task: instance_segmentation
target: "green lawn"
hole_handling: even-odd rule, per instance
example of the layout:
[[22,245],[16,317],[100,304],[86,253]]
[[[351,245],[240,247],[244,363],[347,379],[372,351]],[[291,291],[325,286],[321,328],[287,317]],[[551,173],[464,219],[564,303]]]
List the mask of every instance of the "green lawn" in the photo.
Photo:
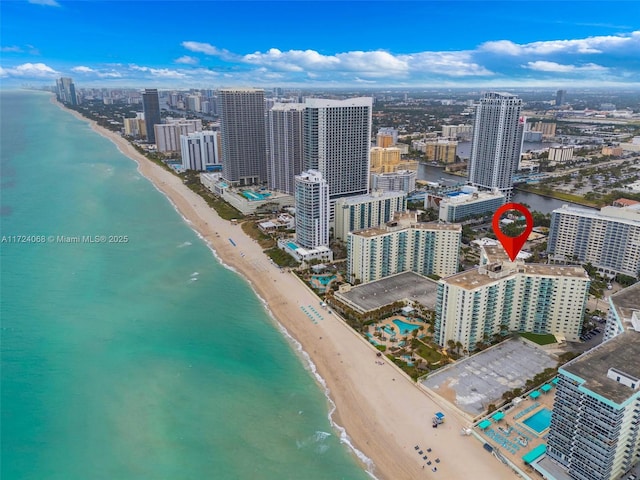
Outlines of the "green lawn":
[[546,345],[556,343],[556,339],[554,335],[550,334],[537,334],[526,332],[519,335],[539,345]]
[[438,351],[433,348],[426,345],[422,342],[418,340],[414,340],[415,349],[415,353],[431,364],[436,363],[441,360],[442,356]]

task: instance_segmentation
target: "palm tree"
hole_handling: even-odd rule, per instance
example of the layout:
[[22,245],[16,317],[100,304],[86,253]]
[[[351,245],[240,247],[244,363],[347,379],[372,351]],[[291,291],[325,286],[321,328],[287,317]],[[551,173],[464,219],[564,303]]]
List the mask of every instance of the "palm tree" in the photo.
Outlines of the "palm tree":
[[448,344],[449,350],[451,350],[452,351],[455,347],[456,346],[456,342],[452,339],[451,339],[447,341],[447,346]]
[[457,353],[458,355],[460,354],[460,350],[463,346],[461,342],[460,341],[456,341],[456,345],[455,343]]

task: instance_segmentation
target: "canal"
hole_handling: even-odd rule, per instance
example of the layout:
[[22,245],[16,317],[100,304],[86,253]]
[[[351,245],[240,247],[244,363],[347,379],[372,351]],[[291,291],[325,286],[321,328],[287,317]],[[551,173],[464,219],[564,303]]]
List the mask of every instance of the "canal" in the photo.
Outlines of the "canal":
[[[562,200],[540,196],[540,195],[528,192],[516,191],[512,201],[519,203],[527,204],[531,210],[543,213],[549,213],[553,210],[567,204],[584,208],[590,208],[575,204]],[[446,173],[443,168],[424,164],[420,164],[418,170],[418,179],[428,181],[448,184],[465,183],[467,178]]]

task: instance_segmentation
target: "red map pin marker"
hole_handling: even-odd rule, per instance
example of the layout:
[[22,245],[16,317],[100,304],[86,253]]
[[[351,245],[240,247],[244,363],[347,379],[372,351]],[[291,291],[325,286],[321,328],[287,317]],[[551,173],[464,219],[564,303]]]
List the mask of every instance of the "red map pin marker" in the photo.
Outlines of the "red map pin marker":
[[[511,260],[514,261],[532,230],[533,226],[533,219],[529,210],[523,205],[516,203],[507,203],[499,208],[494,214],[492,223],[493,231]],[[526,226],[524,232],[520,235],[516,237],[511,237],[503,233],[500,229],[500,218],[503,213],[511,210],[515,210],[521,212],[524,216],[526,220]]]

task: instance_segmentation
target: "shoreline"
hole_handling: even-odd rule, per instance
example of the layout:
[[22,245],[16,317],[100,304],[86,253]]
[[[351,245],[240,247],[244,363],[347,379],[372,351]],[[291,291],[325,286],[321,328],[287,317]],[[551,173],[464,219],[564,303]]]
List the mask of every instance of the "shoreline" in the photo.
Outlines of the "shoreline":
[[[146,158],[119,134],[99,126],[95,122],[64,106],[51,97],[51,102],[89,124],[94,131],[114,143],[122,154],[136,162],[138,172],[165,196],[189,226],[207,243],[217,261],[241,275],[263,303],[267,312],[301,358],[328,398],[328,418],[342,442],[347,444],[361,466],[372,476],[381,480],[397,480],[421,478],[461,479],[474,478],[511,479],[517,475],[483,450],[482,444],[472,437],[461,437],[460,429],[469,425],[470,421],[460,416],[457,410],[413,382],[388,361],[381,365],[377,363],[376,350],[335,314],[325,315],[326,311],[320,312],[324,318],[316,324],[310,322],[301,307],[317,305],[318,297],[292,273],[285,273],[271,263],[256,242],[245,234],[240,227],[220,218],[206,203],[204,199],[184,185],[179,177]],[[440,457],[435,474],[416,452],[414,445],[433,449],[430,459]],[[431,418],[437,410],[446,413],[447,422],[437,429],[431,429]],[[465,462],[460,462],[462,452]]]
[[532,194],[538,195],[545,198],[550,198],[556,200],[563,201],[568,203],[585,207],[593,209],[599,209],[598,205],[591,203],[585,203],[575,200],[568,200],[564,198],[557,197],[552,194],[546,194],[539,191],[531,190],[517,186],[519,187],[514,187],[514,191],[515,190],[527,193]]

